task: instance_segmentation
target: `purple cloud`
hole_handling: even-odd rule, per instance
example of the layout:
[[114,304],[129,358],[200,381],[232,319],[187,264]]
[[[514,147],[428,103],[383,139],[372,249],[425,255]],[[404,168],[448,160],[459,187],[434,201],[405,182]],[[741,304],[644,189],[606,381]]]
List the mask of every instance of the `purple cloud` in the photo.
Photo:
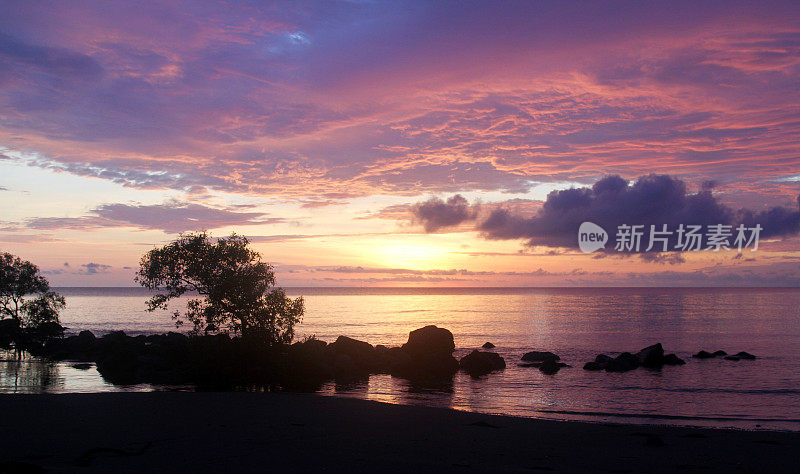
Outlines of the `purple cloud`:
[[467,221],[474,220],[477,216],[477,207],[470,205],[466,199],[462,196],[457,194],[449,198],[445,201],[437,197],[432,197],[426,201],[416,204],[411,207],[411,212],[415,221],[421,223],[424,227],[426,232],[434,232],[442,228],[453,227]]
[[[602,179],[591,187],[579,188],[551,192],[540,211],[534,217],[523,217],[502,209],[495,210],[477,226],[489,240],[524,239],[529,246],[537,245],[573,248],[577,247],[577,233],[581,223],[588,221],[597,224],[613,235],[619,225],[644,225],[647,230],[653,225],[660,230],[664,224],[674,231],[680,225],[736,225],[742,223],[748,226],[761,225],[763,229],[761,237],[795,235],[800,229],[800,208],[795,210],[779,207],[759,212],[744,210],[735,211],[717,201],[708,186],[696,193],[688,193],[685,181],[665,175],[648,175],[641,177],[631,184],[619,176],[610,176]],[[647,256],[648,261],[676,263],[675,257]],[[674,235],[668,248],[674,248]]]
[[108,265],[91,262],[86,264],[82,264],[80,269],[77,273],[85,275],[93,275],[103,273],[107,273],[112,267]]
[[79,217],[45,217],[29,219],[24,225],[29,229],[69,229],[78,230],[132,226],[142,229],[161,230],[166,233],[176,233],[193,230],[208,230],[226,226],[266,224],[285,222],[283,218],[271,218],[260,212],[241,212],[209,207],[203,205],[177,202],[170,202],[162,204],[151,205],[133,204],[104,204],[92,210],[88,215]]
[[653,5],[621,1],[608,6],[518,2],[497,5],[444,2],[349,2],[292,4],[205,2],[181,6],[159,1],[108,8],[94,1],[70,6],[10,1],[0,6],[0,100],[5,112],[0,118],[0,145],[41,155],[30,163],[141,188],[200,189],[290,196],[314,202],[384,193],[403,195],[489,191],[525,192],[533,181],[573,180],[587,183],[608,172],[632,177],[652,171],[711,176],[744,192],[788,173],[800,172],[797,154],[797,58],[800,53],[796,2],[773,2],[767,7],[749,2]]

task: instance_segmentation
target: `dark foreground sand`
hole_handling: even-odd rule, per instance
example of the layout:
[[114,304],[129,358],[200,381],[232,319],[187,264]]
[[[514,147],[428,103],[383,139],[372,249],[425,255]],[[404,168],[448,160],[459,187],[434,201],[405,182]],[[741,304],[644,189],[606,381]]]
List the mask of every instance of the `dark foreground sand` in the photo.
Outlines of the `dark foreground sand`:
[[432,408],[393,405],[304,394],[210,393],[142,393],[43,395],[0,395],[1,424],[0,459],[4,470],[37,466],[57,472],[185,472],[264,472],[279,468],[299,472],[534,472],[538,471],[649,472],[697,471],[702,472],[798,472],[800,457],[800,433],[757,432],[544,421],[485,415]]

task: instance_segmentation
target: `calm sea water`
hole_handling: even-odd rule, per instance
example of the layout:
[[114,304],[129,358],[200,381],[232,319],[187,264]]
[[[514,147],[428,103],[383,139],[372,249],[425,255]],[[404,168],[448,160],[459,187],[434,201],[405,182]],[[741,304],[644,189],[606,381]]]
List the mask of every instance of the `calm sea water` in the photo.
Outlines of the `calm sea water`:
[[[458,373],[451,387],[416,387],[402,379],[375,375],[366,382],[352,385],[328,384],[321,393],[398,403],[430,405],[490,413],[542,418],[800,430],[800,289],[640,289],[338,289],[300,288],[287,291],[305,296],[307,311],[303,322],[297,329],[298,337],[313,335],[330,342],[342,334],[377,344],[400,345],[412,330],[431,323],[451,330],[455,336],[457,358],[490,340],[509,364],[506,370],[477,379]],[[121,329],[131,334],[174,331],[169,314],[144,312],[145,292],[138,288],[69,289],[60,289],[68,304],[61,321],[73,331],[88,329],[98,333]],[[95,369],[78,370],[65,363],[45,363],[33,360],[14,361],[7,356],[0,366],[0,392],[80,392],[160,389],[148,386],[118,387],[105,383]],[[597,354],[633,351],[657,342],[688,361],[686,365],[656,371],[638,370],[622,374],[584,371],[581,366]],[[533,368],[517,367],[521,355],[528,350],[551,350],[572,366],[550,377]],[[700,350],[750,351],[760,357],[755,361],[693,360],[689,355]]]

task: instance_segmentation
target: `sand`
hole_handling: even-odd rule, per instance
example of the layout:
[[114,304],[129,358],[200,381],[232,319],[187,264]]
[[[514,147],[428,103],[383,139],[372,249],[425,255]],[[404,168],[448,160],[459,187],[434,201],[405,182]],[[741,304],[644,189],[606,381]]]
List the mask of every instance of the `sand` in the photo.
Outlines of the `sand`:
[[287,393],[198,393],[160,392],[44,395],[0,395],[3,440],[0,444],[1,472],[16,468],[42,468],[56,472],[248,472],[290,468],[292,472],[528,472],[547,471],[586,472],[797,472],[800,433],[703,429],[549,421],[486,415],[436,408],[393,405],[362,400]]

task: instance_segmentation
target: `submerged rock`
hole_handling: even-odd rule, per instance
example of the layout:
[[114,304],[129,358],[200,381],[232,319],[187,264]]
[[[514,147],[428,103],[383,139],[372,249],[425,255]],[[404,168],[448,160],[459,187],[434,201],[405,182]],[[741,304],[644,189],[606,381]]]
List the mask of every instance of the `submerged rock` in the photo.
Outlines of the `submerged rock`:
[[677,365],[684,365],[686,362],[675,354],[668,354],[664,356],[664,365],[676,366]]
[[694,358],[701,359],[708,359],[713,358],[716,356],[715,355],[704,350],[702,350],[697,353],[691,356]]
[[551,352],[547,351],[531,351],[524,354],[521,358],[521,360],[529,362],[543,362],[551,359],[556,361],[561,360],[559,356]]
[[478,376],[487,374],[493,371],[505,369],[506,364],[503,358],[494,352],[482,352],[474,349],[471,353],[465,356],[459,361],[459,365],[462,370],[473,376]]
[[569,367],[569,365],[558,361],[552,358],[550,358],[543,361],[539,367],[540,371],[547,375],[552,375],[558,372],[561,368],[565,367]]

